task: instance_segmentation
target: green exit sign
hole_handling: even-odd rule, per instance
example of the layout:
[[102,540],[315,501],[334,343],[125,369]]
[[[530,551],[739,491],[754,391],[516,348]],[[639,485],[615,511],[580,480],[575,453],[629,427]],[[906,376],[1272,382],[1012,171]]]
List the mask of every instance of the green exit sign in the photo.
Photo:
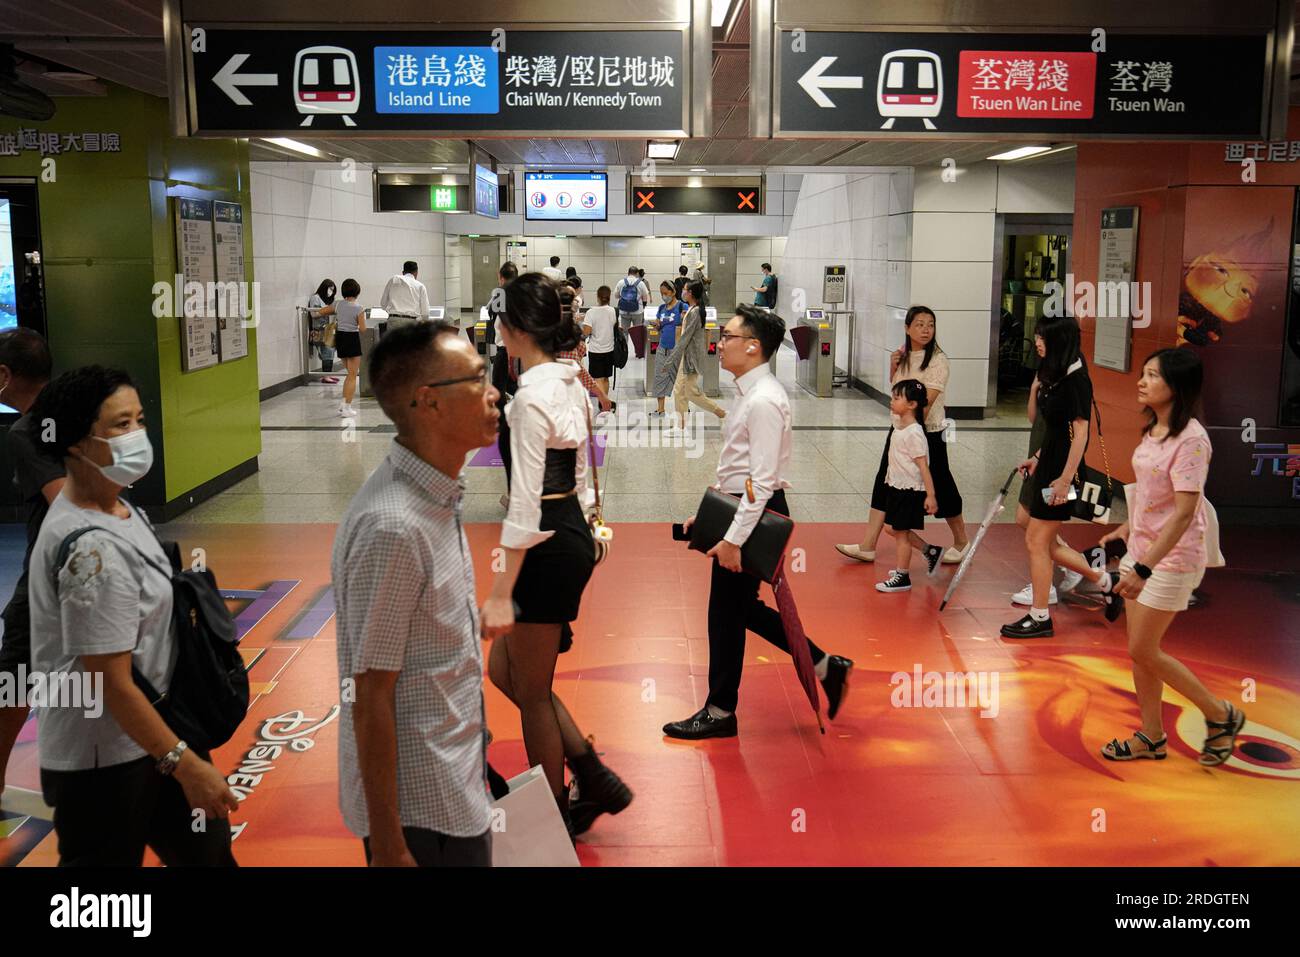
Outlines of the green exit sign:
[[435,211],[457,211],[457,189],[455,185],[436,186],[430,186],[431,192],[431,209]]

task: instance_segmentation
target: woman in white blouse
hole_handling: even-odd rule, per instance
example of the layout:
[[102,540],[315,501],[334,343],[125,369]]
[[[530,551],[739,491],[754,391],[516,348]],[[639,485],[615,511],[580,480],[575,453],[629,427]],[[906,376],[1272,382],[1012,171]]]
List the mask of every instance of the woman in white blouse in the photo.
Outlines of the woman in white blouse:
[[[595,502],[588,485],[590,408],[574,362],[556,360],[556,353],[574,349],[581,332],[556,283],[539,273],[526,273],[505,286],[506,312],[497,320],[508,354],[523,366],[514,398],[506,410],[511,436],[512,468],[509,506],[500,541],[505,554],[505,568],[497,575],[481,616],[485,637],[495,639],[489,659],[489,678],[520,709],[525,747],[530,765],[541,764],[571,833],[583,833],[600,813],[620,813],[632,800],[632,792],[600,759],[552,688],[557,655],[570,649],[582,595],[595,565],[594,541],[584,511]],[[564,783],[564,763],[567,758],[579,789],[572,799]]]

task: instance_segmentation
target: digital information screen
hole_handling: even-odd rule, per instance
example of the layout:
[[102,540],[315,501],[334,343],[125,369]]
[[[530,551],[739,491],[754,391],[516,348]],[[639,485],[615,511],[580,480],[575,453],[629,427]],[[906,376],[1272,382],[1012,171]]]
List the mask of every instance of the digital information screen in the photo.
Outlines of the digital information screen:
[[497,174],[489,167],[475,163],[474,168],[474,213],[492,218],[499,218],[499,188]]
[[17,316],[16,274],[11,220],[10,203],[6,197],[0,197],[0,331],[16,328],[18,323]]
[[607,217],[607,174],[602,172],[577,173],[567,172],[525,172],[525,217],[529,220],[562,221],[605,221]]

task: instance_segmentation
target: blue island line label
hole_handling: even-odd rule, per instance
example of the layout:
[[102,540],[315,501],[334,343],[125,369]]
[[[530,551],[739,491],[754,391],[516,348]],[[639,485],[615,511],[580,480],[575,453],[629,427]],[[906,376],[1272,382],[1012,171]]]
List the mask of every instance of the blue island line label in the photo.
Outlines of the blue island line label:
[[491,47],[447,46],[381,46],[374,49],[376,111],[380,113],[452,113],[495,114],[500,112],[498,52]]

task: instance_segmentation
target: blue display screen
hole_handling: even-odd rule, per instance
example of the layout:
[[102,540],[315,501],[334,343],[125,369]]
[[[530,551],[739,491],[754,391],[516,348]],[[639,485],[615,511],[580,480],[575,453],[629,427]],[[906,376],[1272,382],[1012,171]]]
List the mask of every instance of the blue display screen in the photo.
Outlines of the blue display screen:
[[526,219],[558,221],[603,221],[607,219],[607,174],[602,172],[526,172],[524,195]]

